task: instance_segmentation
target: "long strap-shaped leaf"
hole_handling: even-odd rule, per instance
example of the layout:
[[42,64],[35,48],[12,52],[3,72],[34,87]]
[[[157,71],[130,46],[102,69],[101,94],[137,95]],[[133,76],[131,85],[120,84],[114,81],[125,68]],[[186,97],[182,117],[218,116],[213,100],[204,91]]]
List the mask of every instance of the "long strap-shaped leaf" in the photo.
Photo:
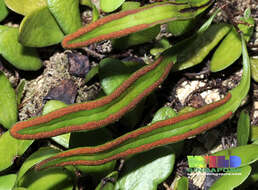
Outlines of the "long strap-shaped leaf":
[[248,92],[250,84],[250,64],[245,42],[242,35],[243,68],[242,78],[239,85],[228,93],[228,94],[224,99],[191,112],[169,119],[157,122],[126,134],[114,140],[100,146],[79,148],[74,149],[63,152],[43,161],[37,165],[38,169],[58,166],[73,165],[99,165],[110,161],[116,159],[151,149],[155,147],[183,140],[191,136],[198,134],[211,128],[217,125],[230,117],[234,111],[238,108],[241,102]]
[[104,17],[89,25],[80,29],[74,33],[71,34],[65,37],[62,43],[63,47],[68,48],[75,48],[89,45],[89,44],[113,38],[118,38],[139,31],[155,26],[155,25],[165,23],[170,21],[187,19],[195,17],[209,7],[214,0],[200,0],[195,2],[188,1],[174,2],[170,2],[156,3],[149,5],[136,9],[121,12]]
[[34,118],[27,121],[16,123],[11,129],[11,134],[15,137],[21,139],[36,139],[50,137],[69,132],[81,130],[90,130],[105,126],[110,123],[114,122],[137,105],[143,98],[149,94],[162,83],[167,76],[173,64],[176,60],[175,56],[169,54],[172,51],[168,51],[163,55],[157,61],[140,69],[133,74],[125,81],[112,93],[108,96],[94,101],[79,104],[75,104],[39,117]]

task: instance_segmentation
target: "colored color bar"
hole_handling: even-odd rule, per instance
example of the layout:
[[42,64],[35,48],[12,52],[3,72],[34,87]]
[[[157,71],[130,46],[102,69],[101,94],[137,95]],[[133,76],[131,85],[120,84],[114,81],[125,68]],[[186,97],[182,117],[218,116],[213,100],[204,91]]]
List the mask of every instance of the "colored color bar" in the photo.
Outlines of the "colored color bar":
[[229,168],[229,160],[225,160],[225,156],[217,156],[217,168]]
[[216,168],[217,167],[216,162],[216,157],[218,156],[209,156],[209,168]]
[[230,166],[231,168],[235,167],[239,167],[241,164],[241,158],[237,156],[230,156]]

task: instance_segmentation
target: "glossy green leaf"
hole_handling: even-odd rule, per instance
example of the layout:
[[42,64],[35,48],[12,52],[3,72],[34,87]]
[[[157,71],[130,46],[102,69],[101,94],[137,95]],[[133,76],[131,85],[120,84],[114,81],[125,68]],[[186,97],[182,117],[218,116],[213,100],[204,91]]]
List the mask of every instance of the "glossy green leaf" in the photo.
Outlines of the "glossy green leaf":
[[115,189],[119,189],[128,190],[133,188],[135,190],[139,189],[140,190],[144,189],[153,190],[157,189],[157,185],[162,182],[170,175],[173,170],[175,159],[175,155],[172,148],[166,147],[159,147],[159,148],[143,153],[134,156],[127,160],[126,161],[123,169],[116,184]]
[[258,58],[252,58],[250,59],[251,65],[251,72],[253,80],[255,80],[255,82],[258,82]]
[[[222,42],[215,52],[212,58],[210,65],[210,70],[213,72],[217,72],[222,70],[228,67],[232,64],[240,57],[241,53],[241,41],[240,36],[234,27],[231,31]],[[250,41],[249,40],[253,33],[254,25],[254,20],[251,18],[241,18],[240,20],[245,23],[247,23],[251,25],[252,26],[250,26],[243,24],[239,24],[238,27],[243,33],[246,41]]]
[[19,33],[18,28],[11,27],[5,26],[0,26],[0,55],[1,55],[15,67],[22,70],[32,70],[34,71],[40,69],[42,65],[41,61],[36,50],[37,49],[22,46],[18,41],[18,37]]
[[155,114],[152,120],[152,123],[170,118],[175,117],[177,114],[172,108],[168,107],[163,107],[159,109]]
[[171,69],[174,71],[182,70],[196,65],[202,62],[205,57],[209,54],[211,50],[217,46],[217,45],[230,30],[231,28],[229,25],[225,24],[214,24],[209,27],[206,31],[198,33],[197,35],[182,42],[182,43],[178,44],[177,53],[178,51],[178,61],[174,67]]
[[222,25],[212,26],[212,22],[215,17],[220,10],[221,9],[217,9],[212,15],[199,29],[196,33],[190,37],[176,44],[175,44],[173,53],[178,55],[179,59],[176,64],[172,69],[172,71],[176,71],[186,69],[200,63],[208,54],[212,48],[214,48],[230,29],[228,25]]
[[12,165],[14,160],[17,156],[21,156],[27,149],[31,144],[32,144],[33,140],[19,140],[14,138],[10,135],[9,131],[6,131],[0,138],[0,171],[1,171],[7,168]]
[[222,176],[216,181],[215,181],[209,189],[210,190],[232,190],[236,187],[243,183],[247,178],[250,174],[252,168],[250,166],[246,166],[239,169],[241,169],[240,175],[226,175]]
[[124,2],[122,5],[122,9],[121,7],[122,11],[123,11],[135,9],[139,7],[140,7],[141,3],[136,1],[126,1],[128,2]]
[[252,170],[250,174],[247,179],[248,180],[245,180],[243,184],[239,187],[239,190],[253,189],[253,188],[257,186],[258,182],[258,162],[256,162],[251,165],[252,169]]
[[[118,176],[118,172],[116,171],[113,172],[108,175],[103,179],[101,181],[98,185],[95,190],[114,190],[115,182],[117,180]],[[105,180],[105,179],[109,179],[110,180]]]
[[18,105],[20,105],[22,97],[23,94],[26,81],[25,79],[22,79],[18,85],[16,89],[17,104]]
[[46,0],[4,0],[9,9],[13,10],[15,12],[23,15],[27,15],[32,12],[40,8],[48,6],[47,5]]
[[66,148],[70,148],[69,147],[70,133],[65,134],[61,135],[60,135],[53,137],[50,138],[55,141],[57,143],[61,145]]
[[182,178],[181,176],[177,182],[175,190],[187,190],[188,188],[188,178],[183,176]]
[[9,129],[17,120],[17,105],[15,92],[10,83],[7,77],[0,71],[0,87],[1,85],[0,92],[0,124]]
[[[42,113],[42,115],[44,115],[53,111],[67,106],[68,105],[64,103],[61,101],[55,100],[51,100],[47,102],[44,107]],[[50,138],[59,144],[65,147],[65,148],[69,148],[70,133],[66,134],[60,135],[58,136],[52,137]]]
[[241,53],[241,42],[240,37],[236,30],[233,28],[231,31],[222,42],[215,52],[212,58],[210,65],[210,69],[213,73],[214,72],[220,71],[226,68],[233,63],[240,57]]
[[220,151],[211,155],[216,156],[224,156],[227,158],[232,155],[237,156],[241,158],[241,165],[238,167],[241,167],[252,164],[253,163],[258,160],[258,145],[254,144],[249,144],[251,145],[245,145],[232,148]]
[[4,0],[0,0],[0,22],[5,19],[8,14],[8,9],[6,8]]
[[100,0],[100,9],[101,7],[102,11],[107,12],[112,12],[114,11],[118,8],[123,4],[125,0]]
[[172,33],[175,36],[179,36],[189,31],[194,28],[194,23],[195,19],[188,19],[190,20],[178,21],[173,21],[169,23],[168,24],[168,31]]
[[125,63],[117,59],[109,58],[104,58],[106,59],[102,59],[99,65],[99,71],[100,83],[105,93],[108,94],[112,93],[115,89],[135,71],[143,66],[143,64],[141,64],[130,62]]
[[59,25],[62,29],[65,34],[69,34],[76,31],[78,29],[82,26],[80,18],[79,5],[79,0],[48,0],[48,7],[50,11],[55,18]]
[[237,142],[238,146],[245,145],[247,144],[249,139],[250,133],[250,118],[248,114],[244,111],[242,111],[239,118],[237,126]]
[[154,48],[151,49],[150,52],[152,55],[157,56],[158,56],[167,49],[171,47],[171,46],[168,40],[163,38],[164,39],[162,39],[155,43]]
[[16,176],[17,178],[16,174],[10,174],[8,175],[0,176],[0,190],[12,190],[16,180]]
[[51,100],[47,102],[44,107],[42,113],[42,115],[44,115],[53,111],[67,106],[68,105],[64,103],[64,102],[56,100]]
[[23,177],[26,172],[36,164],[43,160],[48,158],[53,155],[61,151],[48,147],[43,147],[45,148],[41,148],[28,157],[21,167],[17,174],[17,181],[18,181]]
[[27,15],[23,20],[20,26],[19,42],[26,46],[33,47],[43,47],[53,45],[58,43],[62,40],[64,36],[54,18],[47,7],[42,8],[38,9],[37,10]]
[[80,0],[80,4],[83,5],[90,7],[92,10],[92,20],[93,22],[97,20],[99,17],[99,12],[94,3],[91,2],[91,0]]
[[68,190],[72,190],[73,188],[72,174],[67,170],[64,168],[52,168],[47,170],[39,171],[34,170],[36,169],[31,169],[26,172],[26,175],[22,176],[22,177],[18,182],[18,186],[27,188],[29,190],[52,190],[57,189]]
[[131,73],[128,69],[120,60],[111,58],[106,58],[102,60],[101,61],[99,65],[99,71],[100,83],[105,94],[109,94],[113,92],[121,83],[129,77]]

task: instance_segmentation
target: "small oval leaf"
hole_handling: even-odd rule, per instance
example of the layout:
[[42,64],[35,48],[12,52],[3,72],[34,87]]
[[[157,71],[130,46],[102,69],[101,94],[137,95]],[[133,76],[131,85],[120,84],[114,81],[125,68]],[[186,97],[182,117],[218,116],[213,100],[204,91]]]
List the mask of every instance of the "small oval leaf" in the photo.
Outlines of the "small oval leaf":
[[15,158],[15,157],[20,156],[26,151],[28,147],[32,144],[33,140],[19,140],[14,138],[10,135],[9,131],[6,131],[0,138],[0,171],[1,171],[7,168],[12,165]]
[[118,8],[123,4],[125,0],[100,0],[100,5],[101,9],[105,12],[112,12]]
[[53,45],[58,43],[62,40],[64,36],[62,32],[56,22],[54,18],[47,7],[42,8],[38,9],[37,10],[27,15],[23,20],[20,26],[19,42],[26,46],[33,47],[43,47]]
[[170,175],[173,170],[175,159],[175,154],[173,154],[173,149],[167,147],[160,147],[150,151],[136,155],[132,157],[125,162],[124,167],[116,184],[115,189],[118,190],[118,189],[129,190],[133,188],[135,190],[140,190],[145,189],[152,190],[156,190],[158,184],[162,182]]
[[9,129],[17,120],[17,105],[15,92],[6,76],[0,71],[0,124]]
[[159,109],[155,114],[153,118],[151,123],[153,123],[159,121],[168,119],[176,116],[177,114],[172,108],[168,107],[163,107]]
[[0,22],[5,19],[8,14],[8,10],[5,5],[4,0],[0,0]]
[[42,113],[42,115],[44,115],[56,110],[67,106],[68,105],[64,103],[64,102],[56,100],[51,100],[47,102],[44,107]]
[[22,70],[30,70],[34,71],[40,69],[42,65],[41,61],[36,50],[37,49],[26,47],[25,47],[18,42],[18,37],[19,33],[18,28],[11,27],[5,26],[0,26],[0,55],[1,55],[15,67]]
[[67,170],[63,168],[52,168],[45,170],[41,171],[37,171],[34,169],[29,170],[19,181],[18,185],[20,186],[18,187],[24,187],[28,189],[29,190],[49,190],[54,189],[71,190],[73,189],[72,174]]
[[[99,65],[99,71],[100,83],[105,93],[108,94],[112,93],[116,88],[134,72],[138,69],[144,65],[142,64],[135,64],[127,65],[121,61],[117,59],[109,58],[108,58],[101,60],[101,61]],[[128,64],[130,64],[129,61]]]
[[43,160],[48,158],[53,155],[59,152],[61,152],[57,150],[49,147],[43,147],[45,148],[40,148],[39,150],[35,152],[27,158],[20,169],[17,174],[17,181],[19,181],[27,171],[31,168],[36,164]]
[[[217,72],[222,70],[228,67],[236,61],[241,55],[242,46],[241,45],[241,40],[240,36],[234,27],[233,27],[231,31],[221,43],[220,45],[215,52],[212,58],[210,65],[210,70],[213,72]],[[240,18],[241,24],[238,24],[238,27],[243,34],[246,41],[250,41],[249,40],[253,33],[254,25],[254,20],[251,18]]]
[[225,175],[221,177],[214,183],[212,185],[209,189],[210,190],[232,190],[236,187],[243,183],[250,174],[252,168],[250,166],[246,166],[239,169],[241,169],[240,175]]
[[187,39],[178,45],[179,47],[177,48],[178,56],[178,61],[172,69],[174,71],[182,70],[196,65],[202,62],[203,59],[209,54],[211,50],[215,48],[217,45],[230,30],[231,26],[224,24],[214,24],[209,27],[206,31],[199,33],[191,38]]
[[79,8],[79,0],[48,0],[48,6],[51,13],[53,14],[59,25],[62,29],[65,34],[68,34],[74,32],[82,26],[81,24]]
[[46,7],[47,5],[46,0],[14,0],[5,0],[5,2],[9,9],[10,9],[17,13],[24,15],[26,15],[39,8]]
[[17,178],[16,174],[10,174],[8,175],[0,176],[0,190],[12,190],[16,180],[16,176]]
[[210,70],[213,72],[217,72],[222,70],[226,68],[236,61],[241,55],[241,51],[242,49],[241,44],[241,40],[239,35],[235,29],[233,28],[229,34],[223,40],[220,45],[216,50],[212,58],[210,65]]

